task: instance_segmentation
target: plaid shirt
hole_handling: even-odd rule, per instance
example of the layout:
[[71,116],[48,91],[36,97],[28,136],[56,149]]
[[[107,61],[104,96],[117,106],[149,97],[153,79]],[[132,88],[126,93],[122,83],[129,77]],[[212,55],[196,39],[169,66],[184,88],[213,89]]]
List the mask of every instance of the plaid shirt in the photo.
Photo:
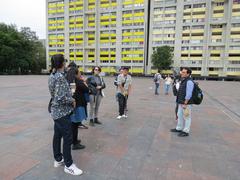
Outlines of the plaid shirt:
[[73,110],[73,103],[74,99],[72,98],[72,94],[68,83],[63,73],[61,72],[57,72],[54,74],[52,73],[49,78],[48,83],[49,91],[52,99],[51,114],[52,118],[55,120],[70,114]]

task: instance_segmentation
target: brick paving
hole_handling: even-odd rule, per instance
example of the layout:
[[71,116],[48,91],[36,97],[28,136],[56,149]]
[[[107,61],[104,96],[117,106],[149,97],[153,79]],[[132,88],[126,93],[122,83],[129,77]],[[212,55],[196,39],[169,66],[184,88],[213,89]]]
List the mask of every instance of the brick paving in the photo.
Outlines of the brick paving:
[[20,180],[51,179],[113,180],[173,180],[177,179],[190,180],[235,180],[240,179],[240,93],[240,82],[206,81],[198,81],[205,93],[203,105],[193,107],[192,127],[190,136],[182,138],[168,131],[176,125],[174,113],[175,99],[173,95],[164,96],[162,85],[160,95],[156,97],[153,93],[153,81],[148,78],[133,78],[133,92],[130,96],[128,104],[128,119],[116,120],[117,112],[117,105],[115,99],[115,88],[113,84],[114,77],[106,77],[107,88],[105,92],[106,96],[102,102],[99,119],[103,122],[103,125],[79,131],[79,135],[86,149],[72,152],[74,162],[85,172],[81,177],[75,177],[65,174],[62,167],[54,168],[51,142],[53,133],[53,123],[47,111],[49,96],[47,85],[47,76],[0,76],[0,180],[15,179]]

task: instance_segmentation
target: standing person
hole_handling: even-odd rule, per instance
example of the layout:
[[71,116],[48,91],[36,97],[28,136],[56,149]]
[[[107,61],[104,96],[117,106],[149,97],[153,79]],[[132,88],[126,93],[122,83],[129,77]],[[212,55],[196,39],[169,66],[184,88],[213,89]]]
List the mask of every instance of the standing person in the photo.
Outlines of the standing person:
[[123,73],[123,69],[121,68],[120,67],[119,72],[116,76],[114,82],[115,87],[116,85],[116,92],[117,90],[116,95],[116,101],[118,101],[118,76]]
[[131,76],[127,73],[129,73],[129,68],[124,66],[122,74],[121,73],[118,77],[118,96],[119,110],[119,114],[117,118],[117,119],[126,118],[127,118],[126,112],[127,108],[127,101],[129,94],[131,90],[131,86],[132,82]]
[[87,79],[87,83],[89,88],[90,94],[89,98],[90,100],[90,111],[89,116],[90,120],[89,124],[90,126],[94,126],[94,124],[103,124],[99,121],[98,117],[98,113],[101,101],[103,96],[103,93],[102,88],[103,90],[106,86],[102,77],[100,77],[101,68],[97,66],[92,69],[92,76],[91,76]]
[[169,93],[170,86],[172,83],[172,79],[169,74],[168,74],[164,81],[164,85],[165,95],[168,95]]
[[73,96],[76,101],[76,107],[73,114],[71,116],[72,125],[73,139],[73,145],[72,149],[74,150],[81,149],[85,148],[85,146],[79,143],[81,142],[78,139],[78,128],[80,125],[84,127],[86,126],[81,123],[81,122],[87,119],[87,102],[85,98],[84,94],[89,92],[88,86],[81,75],[80,71],[77,68],[75,71],[75,78],[76,88],[75,92]]
[[[68,66],[66,76],[66,78],[70,86],[72,93],[73,94],[75,93],[76,87],[76,73],[78,70],[77,66],[75,62],[71,62]],[[83,124],[82,124],[81,120],[80,122],[78,121],[79,122],[72,121],[72,125],[73,135],[77,134],[76,133],[76,132],[75,128],[78,127],[86,129],[88,128]],[[76,141],[77,140],[73,139],[73,150],[77,149],[81,149],[85,148],[85,146],[80,144],[81,140],[80,139]]]
[[160,81],[162,77],[161,78],[160,70],[158,70],[158,72],[154,75],[154,79],[153,80],[155,84],[155,95],[159,95],[159,91]]
[[[53,148],[53,152],[55,161],[54,162],[54,167],[58,167],[65,164],[64,172],[74,175],[80,175],[83,173],[82,170],[77,167],[73,162],[71,153],[72,135],[70,116],[76,103],[74,99],[72,98],[72,94],[68,83],[64,75],[64,70],[65,66],[64,57],[62,54],[54,54],[51,59],[52,72],[50,75],[48,82],[49,91],[51,96],[52,102],[50,106],[51,114],[54,121],[54,125]],[[61,153],[61,140],[63,137],[63,153]]]
[[177,93],[178,113],[178,120],[177,127],[173,129],[171,129],[171,132],[179,132],[178,136],[182,137],[187,136],[189,136],[190,129],[191,123],[191,111],[193,102],[192,98],[192,94],[194,86],[194,84],[190,76],[191,76],[191,72],[192,72],[190,68],[184,67],[183,69],[182,67],[181,76],[182,80],[178,91]]

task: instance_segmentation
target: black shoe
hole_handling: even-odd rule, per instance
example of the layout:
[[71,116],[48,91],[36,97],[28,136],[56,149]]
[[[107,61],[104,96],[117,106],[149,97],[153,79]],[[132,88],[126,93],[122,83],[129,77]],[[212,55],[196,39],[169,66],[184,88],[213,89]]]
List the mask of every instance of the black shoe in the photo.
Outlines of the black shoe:
[[99,120],[98,122],[98,118],[94,118],[94,123],[98,124],[102,124]]
[[85,146],[80,144],[76,144],[72,146],[72,150],[84,149],[85,147]]
[[177,135],[180,137],[190,136],[189,135],[189,133],[183,132],[182,132]]
[[177,132],[181,133],[183,131],[179,130],[178,130],[174,128],[174,129],[169,130],[172,132]]
[[94,126],[94,123],[93,119],[90,119],[89,124],[90,126]]
[[85,125],[81,123],[81,125],[80,123],[78,127],[82,129],[87,129],[89,128]]

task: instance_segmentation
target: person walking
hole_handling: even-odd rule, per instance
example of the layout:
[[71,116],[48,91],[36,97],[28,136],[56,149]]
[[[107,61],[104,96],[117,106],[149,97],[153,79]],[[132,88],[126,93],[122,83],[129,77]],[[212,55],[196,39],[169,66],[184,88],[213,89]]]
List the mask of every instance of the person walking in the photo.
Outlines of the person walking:
[[119,74],[118,79],[118,94],[119,112],[119,116],[118,114],[117,119],[126,118],[127,118],[126,112],[127,110],[127,102],[132,85],[132,79],[130,75],[127,73],[129,73],[129,69],[130,68],[126,67],[121,68],[123,69],[122,74]]
[[87,79],[87,83],[89,88],[90,93],[89,97],[90,103],[90,111],[89,116],[90,120],[89,124],[90,126],[94,126],[96,124],[101,124],[103,123],[99,121],[98,117],[98,113],[100,105],[102,98],[104,95],[102,90],[107,87],[106,86],[105,83],[102,77],[100,77],[101,68],[97,66],[92,69],[92,76],[91,76]]
[[164,81],[164,87],[165,95],[168,95],[169,94],[169,90],[172,83],[172,79],[169,74],[168,74]]
[[[72,137],[72,133],[70,117],[76,104],[75,100],[72,98],[72,94],[68,83],[64,75],[65,61],[63,54],[56,54],[52,56],[51,61],[52,72],[51,73],[48,82],[49,91],[51,96],[51,101],[50,105],[51,117],[53,118],[54,122],[53,148],[54,159],[55,159],[54,163],[54,167],[59,167],[65,164],[64,172],[68,173],[72,175],[80,175],[84,172],[76,166],[73,162],[71,152]],[[63,154],[61,151],[61,140],[63,137]]]
[[192,72],[190,68],[184,67],[181,72],[181,83],[177,93],[177,97],[176,101],[178,105],[178,120],[176,128],[172,129],[171,128],[171,132],[178,132],[180,137],[189,136],[190,129],[191,123],[191,111],[193,102],[192,98],[193,88],[194,88],[194,84],[190,76],[191,76],[191,72]]
[[76,89],[73,96],[76,101],[76,109],[75,107],[74,112],[71,116],[72,125],[73,139],[73,146],[72,148],[73,150],[82,149],[86,147],[80,143],[82,142],[78,140],[78,128],[80,125],[87,128],[83,123],[82,125],[82,121],[87,119],[87,101],[85,97],[85,93],[88,93],[89,91],[88,87],[86,83],[79,70],[77,68],[75,71],[75,77]]
[[155,95],[159,95],[159,91],[160,81],[162,78],[160,72],[160,70],[158,70],[158,72],[154,75],[154,79],[153,80],[155,84]]

